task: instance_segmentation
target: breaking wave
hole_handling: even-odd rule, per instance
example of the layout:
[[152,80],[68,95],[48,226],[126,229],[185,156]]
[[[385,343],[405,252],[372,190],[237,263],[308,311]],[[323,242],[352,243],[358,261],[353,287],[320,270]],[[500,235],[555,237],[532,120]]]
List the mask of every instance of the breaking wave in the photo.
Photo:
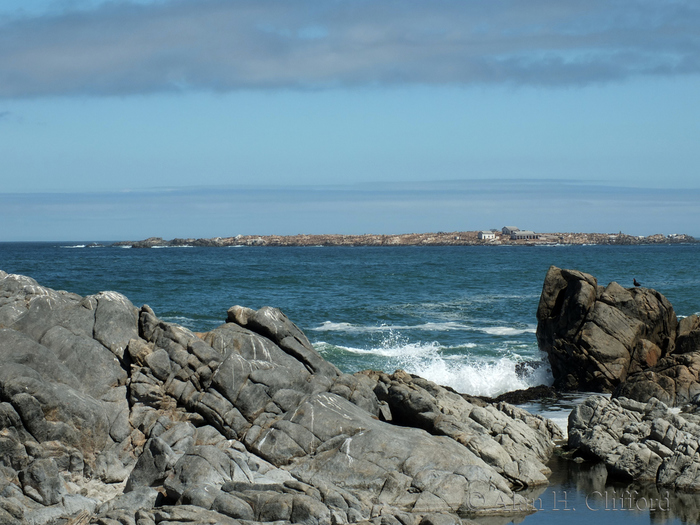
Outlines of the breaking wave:
[[529,325],[525,327],[501,326],[478,326],[468,325],[457,322],[432,322],[415,325],[389,325],[385,324],[373,326],[369,325],[357,325],[345,322],[338,322],[324,321],[326,322],[310,330],[320,332],[372,333],[381,332],[392,332],[402,330],[437,331],[458,331],[479,332],[491,335],[502,336],[509,336],[525,334],[532,334],[536,333],[536,327]]
[[551,384],[552,376],[549,367],[540,361],[520,355],[510,350],[504,350],[498,355],[483,355],[478,344],[472,343],[449,347],[444,347],[435,342],[410,342],[392,332],[382,343],[371,348],[356,348],[322,342],[314,344],[315,348],[325,357],[348,371],[356,371],[362,368],[371,368],[391,373],[398,369],[417,375],[441,385],[448,386],[461,393],[494,397],[506,392],[543,384]]

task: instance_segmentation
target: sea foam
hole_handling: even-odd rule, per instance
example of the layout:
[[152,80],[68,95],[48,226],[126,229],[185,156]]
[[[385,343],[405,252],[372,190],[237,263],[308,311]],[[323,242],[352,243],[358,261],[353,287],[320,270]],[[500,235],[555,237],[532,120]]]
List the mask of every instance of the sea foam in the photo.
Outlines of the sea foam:
[[490,335],[506,336],[519,335],[529,333],[536,333],[536,327],[518,328],[502,326],[497,326],[493,327],[486,327],[478,328],[478,330]]
[[464,359],[458,360],[435,359],[428,362],[416,363],[405,368],[407,372],[417,374],[438,384],[451,387],[461,393],[493,397],[509,391],[523,389],[542,384],[551,384],[551,372],[545,367],[538,368],[527,374],[520,373],[517,366],[521,361],[508,357],[503,357],[493,361]]
[[[398,369],[417,375],[441,385],[450,387],[461,393],[493,397],[509,391],[528,388],[534,386],[552,383],[552,376],[549,367],[531,359],[525,359],[513,353],[493,358],[474,355],[473,351],[478,352],[479,346],[474,343],[467,343],[452,347],[441,347],[437,342],[408,342],[393,334],[393,338],[383,341],[382,345],[366,349],[335,345],[324,342],[314,344],[315,348],[324,356],[336,362],[350,363],[359,361],[366,365],[390,373]],[[531,367],[521,365],[528,362],[533,363]]]

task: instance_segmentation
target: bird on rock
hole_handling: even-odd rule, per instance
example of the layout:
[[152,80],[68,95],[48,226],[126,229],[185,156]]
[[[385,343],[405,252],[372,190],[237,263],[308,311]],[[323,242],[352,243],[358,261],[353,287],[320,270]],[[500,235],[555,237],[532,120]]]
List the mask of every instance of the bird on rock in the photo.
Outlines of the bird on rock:
[[633,283],[635,287],[639,287],[641,286],[641,282],[640,284],[636,279],[637,278],[633,278]]

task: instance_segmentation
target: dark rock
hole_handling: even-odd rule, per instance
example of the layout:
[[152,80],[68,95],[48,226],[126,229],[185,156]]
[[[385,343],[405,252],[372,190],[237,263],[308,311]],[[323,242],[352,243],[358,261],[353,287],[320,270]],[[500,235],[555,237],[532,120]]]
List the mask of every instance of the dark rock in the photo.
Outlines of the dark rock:
[[679,322],[677,339],[676,340],[676,353],[681,354],[696,352],[700,351],[700,317],[696,315],[691,315],[691,316],[684,318]]
[[[540,385],[524,389],[516,390],[504,393],[494,398],[490,398],[482,397],[481,399],[488,403],[498,403],[502,402],[514,405],[520,405],[537,400],[558,399],[562,396],[555,388],[544,385]],[[467,401],[471,401],[468,396],[463,396]]]
[[151,237],[144,240],[126,244],[129,245],[133,248],[152,248],[156,246],[161,247],[169,246],[170,244],[169,242],[164,240],[160,237]]
[[[678,322],[672,307],[666,298],[657,291],[641,287],[626,289],[613,282],[606,287],[599,287],[594,277],[577,271],[560,269],[552,266],[546,276],[537,314],[538,321],[537,336],[539,347],[547,353],[555,380],[554,385],[558,389],[611,392],[617,389],[618,394],[645,400],[657,395],[675,404],[688,401],[687,393],[696,391],[689,383],[697,382],[697,371],[694,378],[675,367],[680,364],[675,354]],[[696,325],[693,320],[684,322],[682,343],[684,351],[692,351]],[[659,375],[669,378],[669,382],[658,379]]]

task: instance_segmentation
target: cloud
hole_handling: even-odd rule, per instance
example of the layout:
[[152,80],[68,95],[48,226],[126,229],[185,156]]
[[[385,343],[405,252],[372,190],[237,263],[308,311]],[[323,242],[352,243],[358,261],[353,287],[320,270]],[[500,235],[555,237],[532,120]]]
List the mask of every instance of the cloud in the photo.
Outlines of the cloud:
[[487,2],[468,0],[337,0],[333,1],[303,0],[172,0],[148,4],[112,1],[90,10],[83,9],[0,21],[0,97],[33,97],[59,95],[124,95],[183,90],[300,89],[417,84],[430,85],[512,84],[517,85],[570,86],[621,80],[638,75],[679,75],[700,73],[700,5],[694,0],[590,0],[585,2],[554,0],[495,0]]

